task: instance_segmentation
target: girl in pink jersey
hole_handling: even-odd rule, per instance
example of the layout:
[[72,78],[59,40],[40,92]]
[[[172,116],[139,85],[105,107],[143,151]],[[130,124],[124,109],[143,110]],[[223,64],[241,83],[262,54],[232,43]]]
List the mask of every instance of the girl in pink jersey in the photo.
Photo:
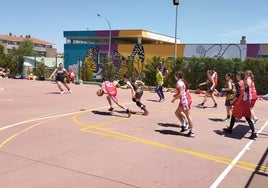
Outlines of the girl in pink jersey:
[[[187,85],[186,81],[183,78],[183,73],[180,71],[179,71],[175,73],[175,78],[177,82],[176,84],[176,88],[177,94],[174,95],[172,101],[170,102],[174,103],[176,101],[174,100],[180,99],[179,105],[178,106],[175,112],[175,114],[181,122],[184,117],[189,124],[190,131],[187,135],[187,136],[192,137],[196,136],[194,135],[193,124],[192,119],[190,115],[190,109],[192,101]],[[182,132],[188,129],[187,128],[183,126],[181,132]]]
[[255,122],[259,119],[255,116],[254,110],[253,112],[253,108],[258,97],[257,94],[256,87],[255,89],[254,77],[253,73],[250,70],[246,70],[248,71],[245,71],[245,77],[247,86],[248,84],[250,94],[251,104],[251,121],[252,119],[253,123],[257,123]]
[[109,111],[112,112],[114,111],[114,109],[112,105],[112,101],[118,106],[123,109],[127,111],[126,112],[128,115],[129,118],[131,115],[130,110],[127,108],[126,108],[120,104],[116,96],[117,96],[117,89],[116,87],[117,83],[115,83],[108,81],[104,81],[102,84],[102,88],[103,92],[107,94],[107,100],[110,106]]

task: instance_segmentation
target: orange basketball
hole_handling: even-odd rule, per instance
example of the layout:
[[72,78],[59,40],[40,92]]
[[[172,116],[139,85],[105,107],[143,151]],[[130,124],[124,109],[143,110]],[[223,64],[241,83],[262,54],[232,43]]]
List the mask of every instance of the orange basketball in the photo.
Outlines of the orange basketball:
[[96,94],[98,95],[96,96],[100,96],[99,97],[103,95],[104,93],[105,92],[101,89],[99,89],[100,90],[97,90]]

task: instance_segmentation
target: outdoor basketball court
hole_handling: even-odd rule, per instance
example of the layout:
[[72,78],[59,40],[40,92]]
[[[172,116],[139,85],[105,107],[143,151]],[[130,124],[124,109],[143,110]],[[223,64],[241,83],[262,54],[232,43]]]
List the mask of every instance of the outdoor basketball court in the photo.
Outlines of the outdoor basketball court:
[[208,98],[208,108],[202,109],[195,106],[204,98],[192,93],[193,103],[191,112],[195,128],[195,138],[190,138],[181,133],[174,112],[178,103],[171,103],[173,93],[165,92],[166,101],[159,103],[157,94],[146,90],[142,99],[151,113],[147,116],[141,115],[141,111],[131,100],[131,91],[126,89],[118,89],[118,98],[121,104],[130,108],[133,115],[128,119],[126,113],[115,105],[117,111],[112,115],[107,112],[109,107],[105,97],[99,97],[95,94],[99,86],[93,85],[77,85],[71,84],[72,94],[59,94],[56,84],[48,81],[17,80],[0,79],[0,187],[6,188],[59,187],[106,187],[116,188],[139,187],[172,187],[231,187],[267,187],[268,183],[268,101],[258,100],[254,110],[259,119],[255,126],[259,136],[255,141],[247,138],[250,134],[248,125],[244,120],[237,122],[232,134],[226,134],[221,130],[230,123],[221,121],[226,115],[224,103],[225,97],[217,97],[218,105],[217,109],[209,107],[214,105]]

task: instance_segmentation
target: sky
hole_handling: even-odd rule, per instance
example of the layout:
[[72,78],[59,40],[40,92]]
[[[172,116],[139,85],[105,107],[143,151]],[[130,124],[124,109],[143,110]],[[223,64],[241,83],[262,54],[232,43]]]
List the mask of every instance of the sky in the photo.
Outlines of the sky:
[[[141,29],[173,37],[175,36],[176,14],[176,6],[173,5],[173,0],[134,0],[130,1],[126,0],[63,0],[0,0],[1,15],[0,30],[0,34],[4,35],[11,33],[14,35],[21,36],[29,35],[53,43],[55,48],[62,53],[64,47],[65,39],[62,31],[97,30],[108,30],[109,26],[104,17],[109,21],[112,30]],[[243,35],[246,36],[247,43],[268,43],[268,0],[201,0],[181,0],[178,6],[177,23],[177,36],[183,44],[190,44],[233,43],[239,43]],[[99,13],[102,17],[97,17]]]

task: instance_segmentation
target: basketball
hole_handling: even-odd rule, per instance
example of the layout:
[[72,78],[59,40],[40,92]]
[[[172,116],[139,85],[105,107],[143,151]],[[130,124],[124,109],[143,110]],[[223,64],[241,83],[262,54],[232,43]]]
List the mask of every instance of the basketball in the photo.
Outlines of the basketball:
[[99,97],[103,95],[104,93],[105,92],[101,89],[99,89],[100,90],[97,90],[96,94],[98,95],[96,96],[100,96]]

